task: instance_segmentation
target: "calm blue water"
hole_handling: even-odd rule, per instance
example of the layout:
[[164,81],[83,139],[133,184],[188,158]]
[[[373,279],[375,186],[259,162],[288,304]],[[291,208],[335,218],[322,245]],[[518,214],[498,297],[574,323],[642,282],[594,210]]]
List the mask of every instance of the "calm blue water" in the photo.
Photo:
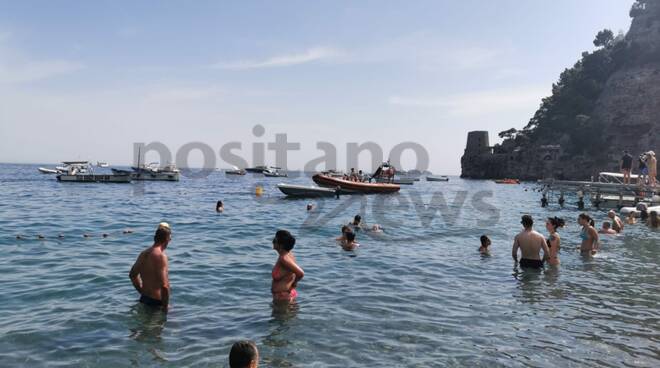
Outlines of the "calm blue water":
[[[584,260],[574,248],[579,244],[575,209],[541,208],[533,185],[501,186],[485,181],[419,182],[395,195],[316,200],[317,209],[309,215],[304,208],[309,200],[286,200],[275,186],[278,182],[311,183],[309,178],[271,179],[255,176],[229,178],[217,171],[205,179],[182,179],[180,183],[110,184],[57,183],[53,176],[39,174],[32,165],[0,165],[0,366],[70,366],[93,367],[142,366],[227,366],[227,355],[232,342],[246,337],[258,343],[264,367],[319,367],[566,366],[651,367],[660,365],[660,267],[660,233],[640,225],[628,226],[622,236],[605,239],[597,257]],[[150,243],[156,225],[162,220],[171,223],[174,237],[169,247],[172,310],[167,316],[143,309],[127,275],[136,255]],[[571,219],[563,232],[562,266],[542,272],[517,272],[510,257],[511,239],[519,229],[519,216],[526,212],[535,216],[543,233],[542,219],[552,214]],[[270,272],[276,257],[270,241],[278,228],[289,229],[298,238],[295,253],[307,276],[300,282],[298,303],[285,310],[271,307]],[[382,236],[357,235],[362,246],[355,253],[343,252],[333,241],[343,223],[361,212],[366,223],[380,223],[386,230]],[[477,252],[479,235],[487,233],[493,238],[492,257],[481,257]],[[218,198],[225,202],[226,212],[218,215],[213,209]],[[255,198],[254,189],[259,183],[265,187],[265,195]],[[606,217],[604,212],[592,212],[599,223]],[[442,207],[441,194],[447,206],[433,216],[433,208]],[[126,227],[136,231],[123,236]]]

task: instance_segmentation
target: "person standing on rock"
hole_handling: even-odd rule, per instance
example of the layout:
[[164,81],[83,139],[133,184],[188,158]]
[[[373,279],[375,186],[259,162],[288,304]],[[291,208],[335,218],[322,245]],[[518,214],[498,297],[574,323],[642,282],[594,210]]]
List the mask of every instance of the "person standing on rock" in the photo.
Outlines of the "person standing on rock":
[[648,151],[646,157],[647,155],[647,162],[649,179],[649,183],[652,187],[656,187],[657,169],[657,160],[654,151]]
[[630,179],[632,168],[633,161],[633,157],[631,156],[627,150],[623,150],[623,155],[621,159],[621,172],[623,173],[624,177],[624,184],[630,184]]

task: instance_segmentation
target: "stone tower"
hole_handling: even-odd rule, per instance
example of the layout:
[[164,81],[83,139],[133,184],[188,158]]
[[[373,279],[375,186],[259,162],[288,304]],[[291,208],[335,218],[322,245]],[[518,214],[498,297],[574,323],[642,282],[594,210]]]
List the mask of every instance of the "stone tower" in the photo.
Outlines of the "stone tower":
[[486,154],[490,153],[491,149],[489,143],[489,138],[488,131],[472,131],[468,133],[468,137],[466,146],[465,151],[465,156],[470,156]]

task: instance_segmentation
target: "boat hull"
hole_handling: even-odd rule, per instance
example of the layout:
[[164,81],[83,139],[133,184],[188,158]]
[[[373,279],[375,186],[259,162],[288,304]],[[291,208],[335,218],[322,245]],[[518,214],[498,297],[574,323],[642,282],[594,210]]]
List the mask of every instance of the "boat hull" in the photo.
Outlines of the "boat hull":
[[89,182],[98,183],[131,183],[131,176],[127,175],[110,175],[88,174],[83,174],[81,175],[58,175],[57,180],[61,182],[84,182],[91,183]]
[[437,182],[448,182],[449,180],[449,178],[448,177],[440,176],[427,176],[426,179],[426,181]]
[[39,169],[38,167],[38,171],[43,174],[57,174],[60,172],[57,170],[44,168],[40,167]]
[[400,186],[396,184],[379,183],[375,183],[353,182],[320,174],[316,174],[312,178],[315,183],[322,187],[331,188],[335,189],[335,188],[339,187],[342,193],[361,194],[381,194],[394,193],[400,191]]
[[317,187],[309,186],[291,185],[287,184],[280,184],[276,187],[283,193],[288,196],[304,198],[309,197],[334,197],[336,194],[335,190],[328,188]]

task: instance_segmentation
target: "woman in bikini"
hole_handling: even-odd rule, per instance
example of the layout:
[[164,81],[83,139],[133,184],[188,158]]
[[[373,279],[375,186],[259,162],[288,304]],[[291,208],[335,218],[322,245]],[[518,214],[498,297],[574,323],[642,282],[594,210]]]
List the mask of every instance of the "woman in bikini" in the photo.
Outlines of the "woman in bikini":
[[549,264],[555,266],[561,264],[558,256],[560,248],[561,240],[557,230],[565,225],[565,221],[563,219],[556,217],[548,218],[546,222],[546,228],[549,232],[549,236],[546,241],[549,249],[549,256],[547,260]]
[[271,289],[274,301],[279,302],[289,302],[294,300],[297,295],[296,287],[298,282],[304,277],[304,271],[297,263],[292,251],[295,244],[295,239],[287,230],[278,230],[273,240],[273,249],[277,251],[279,255],[277,261],[272,270],[272,284]]
[[580,250],[582,254],[595,254],[598,247],[599,239],[598,233],[594,227],[595,223],[591,217],[585,213],[581,213],[578,218],[578,223],[583,227],[581,231],[580,236],[582,241],[581,243]]

